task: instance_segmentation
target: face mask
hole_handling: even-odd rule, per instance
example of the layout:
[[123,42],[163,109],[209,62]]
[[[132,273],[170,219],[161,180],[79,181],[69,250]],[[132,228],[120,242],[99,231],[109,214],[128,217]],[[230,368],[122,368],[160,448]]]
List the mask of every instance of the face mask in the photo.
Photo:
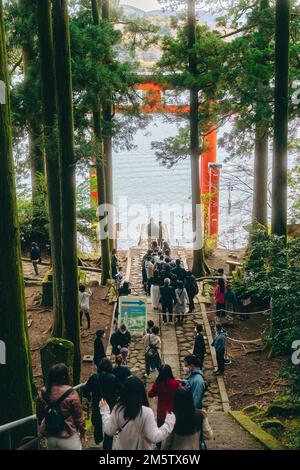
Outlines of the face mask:
[[186,375],[190,373],[190,371],[189,367],[185,366],[183,368],[184,372]]

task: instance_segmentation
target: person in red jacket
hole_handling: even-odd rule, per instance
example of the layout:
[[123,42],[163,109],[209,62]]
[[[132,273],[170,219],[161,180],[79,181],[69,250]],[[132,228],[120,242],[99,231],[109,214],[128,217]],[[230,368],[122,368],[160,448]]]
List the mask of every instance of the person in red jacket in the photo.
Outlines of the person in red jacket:
[[225,317],[225,294],[227,290],[227,286],[224,280],[225,279],[221,277],[220,279],[219,277],[218,283],[215,288],[215,297],[217,316],[220,317]]
[[177,389],[181,387],[180,381],[176,380],[173,375],[171,367],[168,365],[163,365],[160,369],[159,374],[148,393],[149,398],[158,397],[157,414],[157,423],[160,428],[164,424],[167,413],[171,413],[173,410],[173,402],[175,393]]

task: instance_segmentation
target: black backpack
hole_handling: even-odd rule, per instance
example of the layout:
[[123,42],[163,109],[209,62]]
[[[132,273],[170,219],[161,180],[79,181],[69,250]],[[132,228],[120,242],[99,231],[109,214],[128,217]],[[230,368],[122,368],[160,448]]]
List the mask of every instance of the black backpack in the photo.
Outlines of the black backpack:
[[46,433],[51,436],[55,436],[59,435],[65,426],[65,418],[62,413],[60,405],[73,391],[73,388],[69,388],[56,402],[50,402],[44,393],[42,395],[44,400],[48,406],[46,410],[45,421],[45,425]]

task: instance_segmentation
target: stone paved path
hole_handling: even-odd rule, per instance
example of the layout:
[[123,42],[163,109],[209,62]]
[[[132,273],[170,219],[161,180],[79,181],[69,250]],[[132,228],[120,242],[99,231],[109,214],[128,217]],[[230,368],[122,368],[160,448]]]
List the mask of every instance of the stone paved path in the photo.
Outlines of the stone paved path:
[[[224,412],[217,379],[212,372],[214,368],[207,337],[204,332],[207,352],[204,363],[205,378],[208,383],[208,390],[205,395],[204,406],[208,412],[210,423],[214,432],[214,439],[207,443],[209,449],[222,450],[228,449],[237,450],[263,450],[262,446],[234,421],[228,413]],[[188,316],[182,326],[168,325],[162,325],[161,316],[152,310],[150,298],[148,298],[148,320],[153,319],[160,328],[160,332],[162,343],[162,361],[168,364],[172,367],[174,375],[179,378],[184,378],[183,369],[183,360],[185,356],[192,353],[195,335],[194,330],[197,323],[203,324],[203,317],[200,303],[196,301],[194,315]],[[132,288],[132,295],[141,296],[145,295],[141,280],[141,261],[146,251],[145,246],[141,248],[135,248],[130,250],[131,261],[130,280]],[[144,364],[144,348],[140,337],[135,337],[130,349],[128,364],[136,375],[142,377],[145,371]],[[184,249],[177,248],[172,250],[172,256],[181,258],[186,265]],[[147,391],[156,378],[156,374],[152,373],[145,381]],[[156,405],[155,400],[150,400],[150,404],[155,412]]]

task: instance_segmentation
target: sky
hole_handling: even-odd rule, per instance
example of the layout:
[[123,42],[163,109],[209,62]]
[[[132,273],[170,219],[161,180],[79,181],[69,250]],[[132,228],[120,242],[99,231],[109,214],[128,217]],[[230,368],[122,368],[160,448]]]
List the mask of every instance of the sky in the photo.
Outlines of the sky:
[[156,9],[160,9],[161,7],[158,2],[157,0],[121,0],[121,4],[125,4],[139,8],[146,11]]

